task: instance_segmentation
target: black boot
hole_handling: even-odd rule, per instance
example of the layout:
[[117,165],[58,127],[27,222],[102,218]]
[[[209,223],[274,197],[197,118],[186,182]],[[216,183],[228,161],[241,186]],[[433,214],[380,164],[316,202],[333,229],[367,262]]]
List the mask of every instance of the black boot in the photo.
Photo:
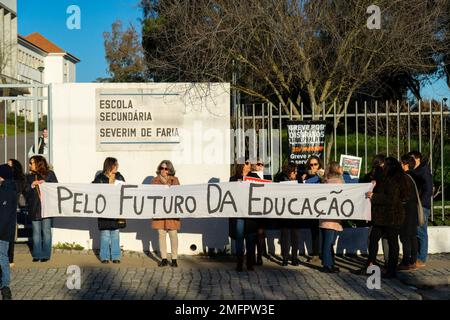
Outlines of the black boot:
[[254,271],[255,258],[254,254],[248,254],[247,252],[247,262],[246,260],[247,270],[250,271]]
[[168,260],[166,259],[162,259],[158,265],[160,267],[164,267],[168,266]]
[[12,295],[11,291],[9,287],[5,287],[1,289],[2,299],[5,300],[12,300]]
[[237,258],[237,262],[236,271],[241,272],[243,271],[243,267],[244,257],[242,256],[238,256]]

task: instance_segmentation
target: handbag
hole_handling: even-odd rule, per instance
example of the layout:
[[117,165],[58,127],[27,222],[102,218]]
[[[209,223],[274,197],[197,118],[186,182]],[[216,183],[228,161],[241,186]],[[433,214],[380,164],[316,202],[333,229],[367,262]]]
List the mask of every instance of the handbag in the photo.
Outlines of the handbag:
[[124,219],[117,219],[118,228],[121,229],[125,228],[126,226],[126,220]]
[[424,213],[422,204],[419,193],[417,187],[417,186],[413,178],[408,175],[408,176],[411,180],[413,183],[415,190],[417,199],[417,203],[418,211],[417,209],[418,215],[418,225],[421,226],[425,224]]

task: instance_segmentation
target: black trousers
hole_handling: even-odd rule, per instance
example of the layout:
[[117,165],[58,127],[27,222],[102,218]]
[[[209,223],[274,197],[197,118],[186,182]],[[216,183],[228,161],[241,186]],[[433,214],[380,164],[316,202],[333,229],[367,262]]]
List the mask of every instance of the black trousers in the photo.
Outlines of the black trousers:
[[299,236],[300,230],[296,228],[282,228],[281,231],[280,241],[281,245],[281,249],[282,257],[285,259],[287,259],[289,255],[290,248],[292,247],[292,259],[297,259],[298,255],[299,247]]
[[408,265],[415,264],[417,260],[418,250],[418,243],[417,234],[400,234],[400,240],[402,244],[403,252],[402,264],[404,265]]
[[396,273],[397,269],[399,254],[399,246],[398,242],[399,234],[399,228],[392,227],[388,226],[373,226],[370,234],[369,243],[369,252],[368,263],[375,264],[378,251],[378,243],[381,238],[385,235],[388,241],[389,249],[387,268],[388,273],[392,274]]
[[8,255],[9,259],[9,263],[13,263],[14,261],[14,249],[15,243],[14,241],[9,243]]
[[312,239],[312,254],[309,255],[313,256],[319,256],[320,238],[319,220],[314,220],[310,223],[310,227],[309,228],[311,233]]

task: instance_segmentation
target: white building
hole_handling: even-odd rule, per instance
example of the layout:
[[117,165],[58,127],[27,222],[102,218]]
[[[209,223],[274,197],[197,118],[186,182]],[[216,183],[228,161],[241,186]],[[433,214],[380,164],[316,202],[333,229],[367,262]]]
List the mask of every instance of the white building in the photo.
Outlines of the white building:
[[[43,84],[76,82],[76,64],[81,60],[53,43],[38,32],[25,36],[18,35],[17,30],[17,0],[0,0],[0,82],[10,84]],[[11,96],[26,94],[42,96],[47,96],[46,90],[39,89],[38,92],[32,92],[28,89],[0,89],[0,95]],[[18,106],[19,110],[27,110],[27,119],[33,121],[35,113],[32,110],[31,102],[27,104]],[[48,113],[46,101],[38,103],[38,116],[40,117]],[[7,108],[11,111],[16,107],[11,103]]]

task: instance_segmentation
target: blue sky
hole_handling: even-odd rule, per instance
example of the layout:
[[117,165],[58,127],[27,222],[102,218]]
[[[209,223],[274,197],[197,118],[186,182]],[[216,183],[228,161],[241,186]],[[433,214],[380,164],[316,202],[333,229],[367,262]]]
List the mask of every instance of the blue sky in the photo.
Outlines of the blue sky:
[[[90,82],[99,77],[107,77],[107,65],[104,57],[103,32],[111,30],[112,23],[117,20],[121,20],[125,26],[132,22],[140,30],[139,20],[142,16],[142,11],[138,8],[139,0],[18,0],[18,33],[25,36],[33,32],[38,32],[65,50],[78,57],[82,60],[77,66],[77,82]],[[80,7],[81,13],[81,30],[68,30],[66,22],[70,15],[65,12],[70,5],[76,5]]]
[[[139,20],[142,14],[138,6],[139,0],[18,0],[18,27],[20,35],[26,35],[37,31],[67,51],[81,59],[81,61],[77,66],[77,82],[90,82],[99,77],[108,77],[107,68],[104,56],[103,32],[111,30],[111,24],[118,19],[126,25],[132,22],[140,30]],[[421,91],[424,98],[433,98],[440,100],[445,97],[450,98],[450,89],[443,78],[425,86]],[[69,30],[66,26],[66,21],[69,16],[66,12],[69,5],[78,5],[81,10],[81,30]]]

